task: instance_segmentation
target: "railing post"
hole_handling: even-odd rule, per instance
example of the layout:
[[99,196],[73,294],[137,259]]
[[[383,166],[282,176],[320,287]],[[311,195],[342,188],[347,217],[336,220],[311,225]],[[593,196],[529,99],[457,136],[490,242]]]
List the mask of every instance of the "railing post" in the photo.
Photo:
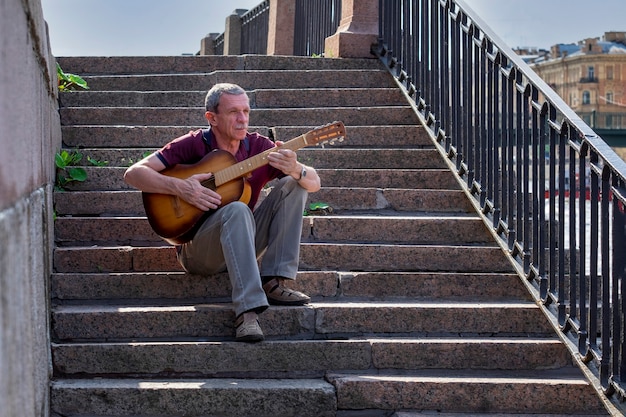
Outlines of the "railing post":
[[241,52],[242,27],[241,16],[248,10],[244,9],[236,9],[231,15],[226,18],[224,36],[224,55],[239,55]]
[[336,33],[325,40],[325,57],[362,58],[373,57],[370,52],[372,44],[376,43],[378,36],[378,24],[379,4],[379,0],[343,0],[342,5],[342,18]]
[[269,22],[267,48],[267,55],[293,55],[294,51],[295,13],[296,15],[296,0],[270,0]]
[[219,33],[210,33],[201,40],[201,45],[199,55],[215,55],[215,40],[219,35]]

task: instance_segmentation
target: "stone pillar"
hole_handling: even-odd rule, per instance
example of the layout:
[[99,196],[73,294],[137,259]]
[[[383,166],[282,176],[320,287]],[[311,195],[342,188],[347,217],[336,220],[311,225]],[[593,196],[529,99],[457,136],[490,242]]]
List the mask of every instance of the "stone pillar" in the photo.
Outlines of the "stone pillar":
[[199,55],[215,55],[215,44],[214,46],[215,39],[220,35],[217,33],[210,33],[201,40],[201,45]]
[[293,55],[294,51],[294,38],[295,24],[296,0],[270,0],[269,23],[267,49],[267,55]]
[[226,18],[224,36],[224,55],[238,55],[241,53],[242,25],[241,17],[248,10],[244,9],[236,9],[231,15]]
[[342,18],[336,33],[325,40],[325,57],[332,57],[357,58],[373,58],[370,51],[371,45],[377,42],[378,32],[378,22],[379,4],[378,0],[343,0],[342,5]]

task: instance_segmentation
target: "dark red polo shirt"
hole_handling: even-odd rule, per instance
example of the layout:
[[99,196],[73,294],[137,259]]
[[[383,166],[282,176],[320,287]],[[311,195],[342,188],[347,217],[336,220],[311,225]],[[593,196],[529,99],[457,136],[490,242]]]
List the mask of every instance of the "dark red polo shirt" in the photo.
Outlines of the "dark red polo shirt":
[[[191,131],[187,134],[173,140],[155,153],[167,168],[177,164],[193,164],[199,161],[208,153],[217,148],[215,136],[210,129]],[[278,177],[285,176],[281,171],[267,164],[252,171],[250,177],[246,178],[251,187],[251,198],[248,204],[252,210],[258,199],[260,192],[266,183]],[[234,158],[239,162],[249,158],[275,146],[270,139],[257,133],[247,133],[246,138],[240,143],[239,149]]]

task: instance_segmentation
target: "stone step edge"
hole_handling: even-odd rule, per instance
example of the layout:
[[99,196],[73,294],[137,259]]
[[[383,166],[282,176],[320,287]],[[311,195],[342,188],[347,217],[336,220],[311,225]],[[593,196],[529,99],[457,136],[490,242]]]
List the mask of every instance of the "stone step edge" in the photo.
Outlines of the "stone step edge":
[[555,413],[579,414],[583,412],[598,414],[605,412],[603,402],[592,385],[584,376],[580,369],[573,367],[570,372],[561,370],[553,371],[540,370],[532,371],[496,371],[438,372],[420,371],[397,374],[373,373],[328,373],[325,378],[334,385],[337,391],[339,409],[351,409],[355,408],[376,410],[385,409],[432,409],[438,412],[474,412],[489,411],[493,413],[505,413],[521,412],[541,414],[545,416]]
[[[405,381],[409,378],[416,380],[415,382],[428,382],[432,381],[449,382],[456,381],[481,384],[486,383],[493,383],[500,384],[503,380],[511,384],[533,384],[542,383],[550,385],[563,383],[590,386],[588,382],[577,367],[567,367],[566,369],[546,370],[467,370],[463,371],[442,369],[424,370],[411,370],[400,373],[394,372],[369,372],[365,371],[345,372],[331,372],[326,375],[325,380],[333,381],[343,378],[361,378],[366,377],[371,380],[388,381]],[[166,389],[170,384],[178,385],[177,389],[183,388],[187,385],[197,390],[197,382],[204,383],[210,381],[217,384],[233,385],[232,380],[246,381],[250,383],[259,382],[262,386],[270,380],[277,381],[286,381],[287,387],[292,382],[298,381],[305,384],[310,380],[319,383],[322,379],[310,378],[305,379],[265,378],[242,379],[229,377],[203,378],[178,378],[174,380],[167,378],[146,379],[142,378],[108,378],[104,377],[99,379],[65,378],[58,378],[51,383],[53,389],[66,388],[85,388],[109,386],[114,387],[126,387],[139,390],[139,381]]]
[[[365,299],[382,301],[408,297],[413,300],[436,299],[453,301],[464,299],[517,300],[530,298],[530,294],[519,283],[519,275],[512,273],[501,273],[387,272],[298,271],[296,280],[291,286],[310,295],[313,300],[336,299],[348,300]],[[85,273],[70,272],[66,273],[54,272],[51,277],[51,296],[53,305],[78,304],[116,303],[126,305],[144,303],[148,300],[157,300],[160,304],[178,302],[185,299],[189,302],[231,301],[230,282],[227,272],[208,276],[194,275],[181,272],[151,272]],[[481,284],[488,288],[481,290]]]
[[[313,241],[307,242],[303,241],[300,246],[319,247],[323,246],[332,247],[365,248],[387,247],[385,248],[411,248],[415,249],[426,248],[438,248],[443,249],[447,248],[462,249],[470,248],[481,249],[500,249],[500,246],[495,241],[478,244],[443,244],[439,243],[435,244],[421,243],[380,243],[376,242],[372,243],[333,241]],[[174,246],[164,241],[157,242],[153,245],[140,245],[136,246],[130,245],[100,245],[96,244],[88,246],[83,245],[61,246],[55,246],[54,251],[66,252],[73,251],[82,251],[84,252],[98,250],[132,251],[153,250],[175,250]],[[397,271],[400,272],[428,272],[426,271]],[[472,273],[481,272],[489,272],[487,271],[467,271]],[[316,269],[306,269],[307,273]],[[431,271],[434,272],[448,272],[446,271]],[[107,271],[110,272],[123,272],[121,271]],[[144,271],[147,272],[160,272],[158,271]],[[381,272],[394,272],[392,271],[378,271]],[[348,272],[351,270],[341,271],[342,272]],[[358,272],[368,272],[359,270]],[[449,271],[452,272],[461,272],[459,271]],[[503,272],[498,270],[494,272]]]
[[[553,369],[570,369],[573,365],[568,350],[557,336],[531,337],[524,335],[516,337],[482,337],[470,336],[405,338],[377,337],[338,339],[268,340],[263,343],[250,344],[231,341],[197,342],[168,341],[103,342],[64,342],[52,343],[53,364],[56,376],[89,375],[172,377],[176,375],[189,377],[212,376],[218,377],[231,376],[268,378],[287,375],[296,378],[319,375],[329,371],[378,369],[383,370],[399,369],[404,370],[433,369],[504,369],[508,370]],[[272,353],[284,352],[300,359],[295,362],[273,360]],[[259,361],[248,362],[245,358],[255,358]],[[174,351],[180,360],[171,358]],[[423,352],[418,356],[413,356],[413,352]],[[114,358],[126,358],[120,363]],[[209,363],[204,358],[214,358]]]
[[[535,310],[538,306],[531,300],[526,301],[514,300],[507,301],[501,300],[496,301],[443,300],[430,301],[422,300],[388,300],[382,301],[362,300],[358,301],[350,300],[338,300],[334,301],[328,300],[318,301],[314,300],[303,306],[290,306],[291,310],[305,309],[314,310],[318,308],[371,309],[383,308],[440,309],[467,309],[476,308],[484,310],[489,309],[528,309]],[[174,304],[161,304],[153,303],[142,305],[129,305],[124,307],[122,312],[119,304],[69,304],[52,306],[51,310],[54,314],[113,313],[118,313],[122,314],[140,312],[172,312],[195,313],[200,305],[203,311],[218,311],[233,310],[231,301],[202,303],[188,302],[181,302]],[[275,310],[289,308],[282,306],[272,306]]]
[[[171,416],[197,416],[201,415],[216,416],[256,415],[265,417],[283,415],[294,416],[293,410],[304,410],[299,415],[306,417],[330,417],[336,415],[337,403],[335,388],[323,379],[243,379],[239,378],[219,379],[183,379],[171,380],[133,379],[115,380],[100,378],[98,379],[54,379],[50,385],[50,408],[53,415],[109,416],[148,415]],[[273,397],[273,401],[268,401],[268,396]]]
[[[486,336],[469,335],[465,336],[453,335],[447,336],[405,337],[399,338],[382,336],[378,337],[371,336],[346,339],[313,339],[291,340],[265,340],[262,345],[290,345],[296,343],[318,344],[333,343],[345,344],[356,343],[366,343],[372,345],[378,343],[428,344],[434,345],[439,344],[465,343],[470,344],[498,344],[507,343],[524,345],[531,344],[562,344],[561,339],[554,334],[540,336],[536,335],[532,336],[525,335],[521,336]],[[54,341],[49,344],[53,347],[103,347],[130,346],[139,348],[144,347],[155,347],[168,345],[200,347],[221,346],[239,347],[253,350],[259,348],[262,344],[249,344],[233,341],[183,341],[172,340],[168,341],[142,341],[122,342],[118,341],[100,342],[71,342],[67,341],[61,342]]]
[[[251,400],[269,392],[277,397],[277,401],[271,402],[271,412],[276,413],[275,406],[281,407],[288,406],[290,410],[314,400],[319,410],[314,410],[317,416],[334,416],[337,410],[354,410],[353,403],[362,411],[403,409],[409,404],[420,404],[425,411],[429,404],[439,409],[438,403],[442,401],[448,404],[444,409],[434,411],[457,411],[476,412],[487,405],[479,398],[471,397],[479,391],[494,401],[492,395],[498,393],[501,398],[509,395],[522,396],[532,390],[533,396],[525,400],[526,404],[505,402],[489,405],[488,411],[511,412],[530,407],[527,412],[537,412],[551,408],[548,414],[554,412],[566,399],[551,404],[537,403],[567,387],[577,388],[577,403],[568,403],[567,409],[562,411],[577,414],[581,412],[600,413],[603,407],[589,383],[584,378],[571,375],[568,379],[557,373],[543,372],[534,375],[524,372],[478,372],[463,376],[440,373],[375,374],[359,373],[353,375],[338,373],[329,374],[324,378],[300,380],[296,379],[245,379],[229,378],[149,379],[58,379],[51,382],[51,410],[63,414],[66,408],[75,409],[77,403],[91,408],[111,410],[111,401],[130,406],[134,414],[154,407],[145,403],[145,396],[140,393],[153,393],[157,399],[164,393],[171,393],[180,400],[184,399],[194,408],[198,402],[210,401],[217,407],[223,407],[225,403],[213,401],[224,397],[229,403],[239,397],[237,410],[253,407],[249,402],[242,403],[244,395]],[[169,416],[176,409],[180,414],[180,407],[173,404],[159,406],[159,410]],[[433,398],[410,398],[414,389],[428,391]],[[400,388],[409,398],[398,400],[397,396]],[[259,415],[275,415],[255,408]],[[358,400],[366,394],[369,400],[365,402]],[[472,400],[480,404],[464,404]],[[68,403],[69,398],[76,398],[75,402]],[[281,400],[290,404],[275,404]],[[449,404],[452,398],[456,398],[456,403]],[[502,385],[508,386],[503,394]],[[162,407],[173,408],[168,412]],[[108,396],[101,395],[108,392]]]

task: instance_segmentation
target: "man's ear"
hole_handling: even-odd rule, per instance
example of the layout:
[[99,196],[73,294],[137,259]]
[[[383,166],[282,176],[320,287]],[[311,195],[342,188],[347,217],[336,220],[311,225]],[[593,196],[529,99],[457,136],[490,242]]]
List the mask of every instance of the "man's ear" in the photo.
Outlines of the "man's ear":
[[214,113],[210,112],[211,111],[206,111],[205,113],[205,117],[207,121],[212,127],[213,123],[214,125],[215,119]]

